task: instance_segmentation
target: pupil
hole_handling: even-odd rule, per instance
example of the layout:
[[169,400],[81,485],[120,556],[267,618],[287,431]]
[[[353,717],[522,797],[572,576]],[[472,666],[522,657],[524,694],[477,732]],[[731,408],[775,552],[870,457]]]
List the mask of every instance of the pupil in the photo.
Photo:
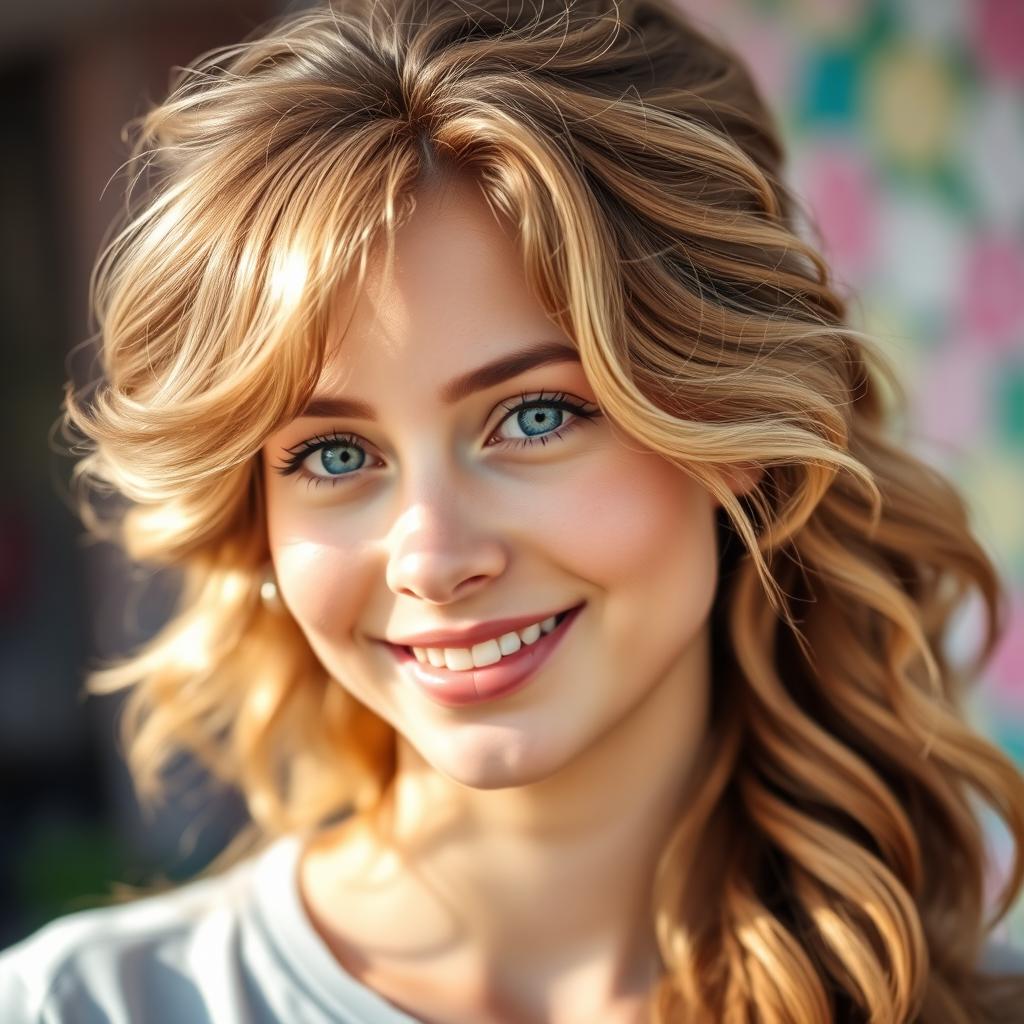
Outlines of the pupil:
[[559,425],[557,421],[562,415],[561,410],[553,410],[536,409],[519,413],[519,421],[522,429],[530,433],[535,431],[539,428],[553,429]]
[[321,462],[325,469],[334,474],[350,467],[359,468],[360,462],[353,454],[353,447],[349,445],[334,445],[322,449]]

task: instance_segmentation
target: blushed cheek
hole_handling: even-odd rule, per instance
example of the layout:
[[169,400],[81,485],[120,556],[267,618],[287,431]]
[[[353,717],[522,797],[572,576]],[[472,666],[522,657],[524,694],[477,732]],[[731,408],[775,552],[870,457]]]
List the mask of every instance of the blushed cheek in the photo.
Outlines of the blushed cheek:
[[279,587],[286,604],[304,631],[331,638],[349,635],[358,622],[359,611],[365,604],[366,598],[360,572],[360,546],[349,537],[339,536],[337,520],[332,523],[329,515],[319,516],[292,510],[272,500],[268,504],[268,539],[273,552]]
[[714,520],[710,495],[698,484],[658,454],[612,449],[580,463],[562,477],[557,488],[562,498],[552,494],[547,506],[556,513],[539,517],[548,520],[542,525],[535,519],[557,550],[559,564],[600,587],[644,585],[665,571],[688,567],[696,578],[713,571],[716,563]]

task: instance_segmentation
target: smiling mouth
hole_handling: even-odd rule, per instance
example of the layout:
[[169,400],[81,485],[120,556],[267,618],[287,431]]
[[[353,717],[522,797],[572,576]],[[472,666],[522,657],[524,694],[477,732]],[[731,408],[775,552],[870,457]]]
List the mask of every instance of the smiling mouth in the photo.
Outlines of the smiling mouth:
[[[547,634],[542,633],[538,640],[556,631],[568,615],[583,607],[584,602],[581,603],[556,614],[554,617],[555,621],[554,626]],[[400,645],[387,643],[389,646],[397,650],[401,650],[413,658],[415,658],[415,653],[412,645]],[[447,645],[434,644],[429,646],[436,650],[440,650],[448,648],[452,648],[468,650],[477,645],[475,644],[460,648],[455,643]],[[514,654],[503,655],[502,662],[516,655],[519,651]],[[521,650],[528,649],[530,645],[522,641],[520,636],[522,644]],[[512,633],[520,634],[521,630],[511,630]],[[490,638],[492,640],[498,640],[498,636]],[[477,643],[485,643],[490,641],[480,641]]]
[[[434,702],[450,708],[461,708],[511,695],[529,683],[560,644],[587,603],[583,602],[554,616],[555,624],[547,633],[542,632],[536,637],[531,631],[532,643],[521,642],[520,648],[486,665],[449,668],[447,664],[436,665],[429,661],[421,662],[409,646],[386,643],[399,665],[402,676]],[[464,664],[464,655],[459,660]]]

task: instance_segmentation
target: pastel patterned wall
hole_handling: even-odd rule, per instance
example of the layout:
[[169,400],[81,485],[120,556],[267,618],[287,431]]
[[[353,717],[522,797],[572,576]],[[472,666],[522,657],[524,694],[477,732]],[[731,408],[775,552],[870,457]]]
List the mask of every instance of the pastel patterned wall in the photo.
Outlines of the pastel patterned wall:
[[[1013,594],[1009,633],[969,703],[971,720],[1024,767],[1024,1],[1008,0],[678,0],[702,25],[743,53],[779,119],[791,156],[788,176],[821,228],[827,256],[854,304],[855,324],[877,336],[897,364],[912,402],[904,428],[914,451],[949,474],[964,489],[976,530],[999,565]],[[1008,838],[986,817],[997,871],[1006,869]],[[1002,936],[1024,947],[1024,900],[1018,904]],[[954,647],[974,641],[976,621],[968,608],[953,639]]]

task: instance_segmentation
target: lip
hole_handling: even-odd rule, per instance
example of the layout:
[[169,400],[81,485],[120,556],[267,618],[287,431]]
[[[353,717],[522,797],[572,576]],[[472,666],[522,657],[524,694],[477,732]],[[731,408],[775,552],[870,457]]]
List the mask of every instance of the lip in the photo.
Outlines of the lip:
[[[558,647],[585,604],[581,603],[568,611],[556,627],[550,633],[542,635],[534,644],[522,646],[515,654],[504,657],[495,664],[470,670],[456,671],[421,663],[405,646],[381,641],[393,654],[405,677],[419,688],[428,698],[445,707],[465,707],[509,695],[525,687],[535,676],[538,670]],[[523,620],[525,625],[538,620]]]
[[383,642],[399,646],[411,647],[421,646],[471,647],[476,644],[526,627],[535,623],[540,623],[552,616],[561,614],[567,609],[561,608],[554,611],[471,624],[444,630],[437,630],[408,635],[401,637],[385,638]]

